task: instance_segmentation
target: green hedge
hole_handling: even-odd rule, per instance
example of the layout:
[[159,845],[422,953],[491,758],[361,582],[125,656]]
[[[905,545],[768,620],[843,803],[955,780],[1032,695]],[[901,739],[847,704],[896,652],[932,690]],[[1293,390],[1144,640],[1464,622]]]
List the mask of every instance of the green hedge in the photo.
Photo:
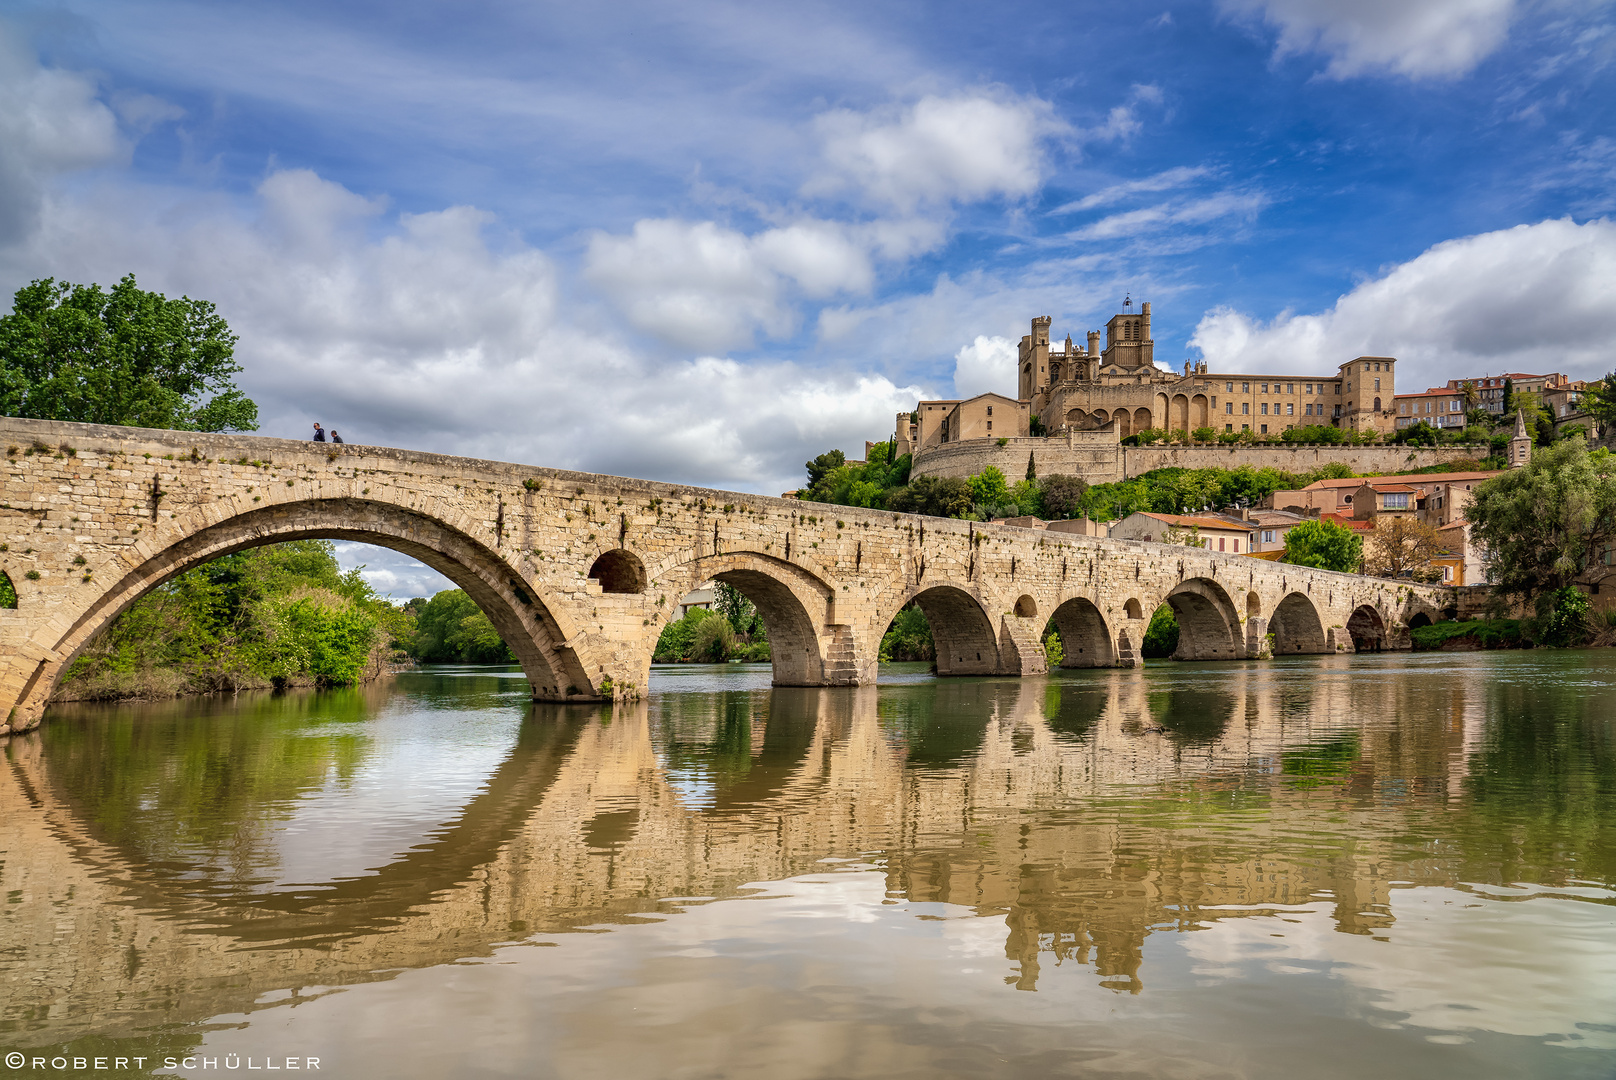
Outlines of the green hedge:
[[1473,637],[1483,649],[1523,648],[1531,646],[1531,642],[1523,636],[1523,621],[1513,619],[1473,620],[1461,622],[1443,622],[1411,629],[1412,642],[1414,650],[1438,650],[1447,641]]

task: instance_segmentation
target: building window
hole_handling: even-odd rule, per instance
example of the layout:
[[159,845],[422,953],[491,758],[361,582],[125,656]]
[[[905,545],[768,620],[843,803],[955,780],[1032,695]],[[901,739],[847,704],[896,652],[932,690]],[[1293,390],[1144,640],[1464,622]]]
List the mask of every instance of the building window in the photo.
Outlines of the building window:
[[1304,394],[1310,395],[1314,393],[1314,384],[1304,384]]
[[1260,404],[1260,412],[1263,416],[1268,414],[1268,404],[1265,402]]
[[1260,427],[1260,433],[1266,434],[1268,431],[1268,425],[1262,424]]
[[1226,539],[1220,537],[1219,540],[1218,550],[1221,552],[1225,551],[1225,547]]
[[1242,393],[1249,393],[1251,384],[1248,382],[1242,382]]
[[1225,430],[1228,432],[1233,432],[1233,427],[1232,423],[1227,423],[1225,426]]
[[1241,424],[1241,432],[1246,432],[1250,430],[1250,424]]
[[1381,380],[1377,377],[1374,381],[1374,389],[1378,391],[1381,389]]
[[1408,509],[1409,503],[1409,495],[1405,492],[1389,492],[1384,494],[1384,508],[1389,510],[1398,509]]
[[1269,393],[1269,384],[1265,382],[1261,384],[1261,388],[1260,392],[1264,394]]
[[1242,402],[1242,414],[1249,415],[1250,411],[1250,402]]
[[1232,414],[1233,410],[1233,402],[1226,402],[1226,414]]
[[1234,389],[1234,383],[1229,381],[1226,385],[1226,392],[1233,393]]
[[[1332,384],[1334,388],[1334,392],[1338,397],[1341,393],[1341,383]],[[1350,383],[1349,388],[1350,390]]]
[[1373,407],[1374,411],[1381,411],[1382,405],[1381,397],[1375,397],[1373,403]]
[[1239,539],[1235,539],[1233,543],[1233,549],[1235,553],[1239,553],[1240,549],[1240,543]]
[[993,406],[990,405],[986,407],[986,415],[990,418],[993,414]]
[[1263,530],[1261,534],[1261,539],[1263,543],[1271,543],[1275,542],[1275,530]]
[[993,425],[991,420],[986,423],[987,430],[992,431]]
[[1287,394],[1294,394],[1294,383],[1285,383],[1286,387],[1285,392]]
[[1311,416],[1313,411],[1313,407],[1312,403],[1307,403],[1305,406],[1305,415]]
[[1294,416],[1294,403],[1286,403],[1286,416]]

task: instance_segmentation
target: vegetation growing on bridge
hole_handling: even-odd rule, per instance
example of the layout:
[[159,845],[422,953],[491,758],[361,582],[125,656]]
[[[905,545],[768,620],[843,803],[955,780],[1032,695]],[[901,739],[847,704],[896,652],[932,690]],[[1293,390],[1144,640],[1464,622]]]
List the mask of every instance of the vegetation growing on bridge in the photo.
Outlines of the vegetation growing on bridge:
[[377,596],[356,570],[342,574],[329,541],[299,541],[247,550],[222,557],[180,575],[139,599],[90,644],[66,675],[59,697],[83,699],[165,696],[294,685],[342,685],[382,672],[389,660],[400,659],[413,627],[408,613]]
[[714,610],[693,607],[681,618],[663,628],[653,654],[653,661],[658,663],[689,662],[723,663],[728,661],[769,662],[771,655],[765,624],[752,603],[737,589],[723,581],[715,584]]

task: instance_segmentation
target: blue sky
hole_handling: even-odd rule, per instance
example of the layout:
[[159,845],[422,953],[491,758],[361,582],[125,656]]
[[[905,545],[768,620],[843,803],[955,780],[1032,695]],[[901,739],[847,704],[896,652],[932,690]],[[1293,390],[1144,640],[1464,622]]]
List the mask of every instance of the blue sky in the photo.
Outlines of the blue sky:
[[213,299],[241,336],[242,382],[261,404],[265,433],[298,437],[317,419],[353,440],[768,492],[797,486],[807,456],[887,435],[895,411],[926,397],[1013,388],[1012,345],[1040,313],[1080,340],[1131,296],[1153,301],[1158,361],[1254,371],[1328,371],[1358,353],[1398,355],[1403,390],[1461,375],[1550,368],[1592,378],[1616,365],[1613,90],[1616,14],[1609,3],[1448,0],[1234,0],[1160,4],[673,4],[0,2],[0,288],[47,276],[108,282],[130,271],[147,287]]

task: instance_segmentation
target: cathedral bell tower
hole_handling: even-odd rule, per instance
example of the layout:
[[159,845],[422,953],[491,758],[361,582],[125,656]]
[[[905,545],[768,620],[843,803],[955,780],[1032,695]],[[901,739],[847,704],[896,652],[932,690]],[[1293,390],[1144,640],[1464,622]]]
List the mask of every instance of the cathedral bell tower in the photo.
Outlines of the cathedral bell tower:
[[1112,317],[1106,324],[1106,347],[1102,355],[1102,366],[1108,368],[1114,366],[1125,371],[1153,367],[1153,339],[1151,335],[1151,304],[1145,301],[1137,315],[1131,311],[1131,300],[1125,302],[1125,311]]

